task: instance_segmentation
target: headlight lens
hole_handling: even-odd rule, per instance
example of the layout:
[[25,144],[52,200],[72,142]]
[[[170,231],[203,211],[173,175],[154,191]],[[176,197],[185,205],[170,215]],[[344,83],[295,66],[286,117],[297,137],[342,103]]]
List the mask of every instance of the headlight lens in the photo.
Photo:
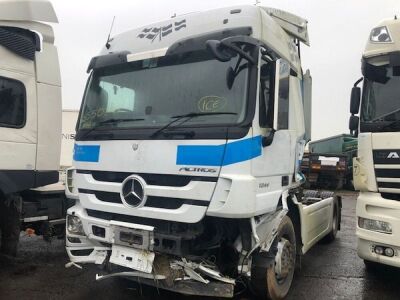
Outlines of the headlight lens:
[[70,215],[68,215],[67,218],[67,229],[69,233],[77,235],[84,235],[83,226],[81,221],[79,217]]
[[359,227],[364,229],[378,232],[388,234],[392,234],[392,228],[391,224],[387,222],[369,219],[368,219],[360,217],[358,219],[358,225]]

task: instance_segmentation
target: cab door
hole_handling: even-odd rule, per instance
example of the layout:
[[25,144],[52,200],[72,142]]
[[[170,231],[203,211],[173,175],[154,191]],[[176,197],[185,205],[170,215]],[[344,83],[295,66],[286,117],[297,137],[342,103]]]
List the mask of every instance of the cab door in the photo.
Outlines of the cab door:
[[30,186],[34,179],[34,173],[36,161],[37,141],[37,109],[36,84],[34,60],[27,57],[15,47],[12,46],[22,39],[26,42],[30,41],[25,35],[18,33],[19,29],[12,27],[4,27],[0,26],[0,31],[4,34],[0,40],[0,173],[2,182],[9,181],[6,185],[10,188],[4,192],[13,192],[21,189],[21,187],[17,187],[12,184],[13,179],[18,179],[20,185]]
[[261,156],[253,160],[252,172],[261,182],[259,193],[264,194],[265,198],[270,198],[274,193],[275,203],[279,198],[282,192],[290,183],[292,179],[294,168],[292,149],[292,135],[289,129],[289,88],[290,66],[287,61],[280,59],[275,62],[261,62],[260,68],[259,85],[258,118],[255,118],[254,130],[263,137],[271,136],[273,132],[272,144],[263,147]]

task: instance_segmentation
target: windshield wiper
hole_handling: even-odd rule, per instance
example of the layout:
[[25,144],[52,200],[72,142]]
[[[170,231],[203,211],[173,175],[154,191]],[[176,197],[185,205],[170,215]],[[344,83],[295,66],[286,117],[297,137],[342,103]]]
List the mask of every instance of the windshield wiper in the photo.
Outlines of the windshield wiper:
[[[142,118],[137,118],[135,119],[108,119],[100,122],[96,125],[112,124],[116,124],[120,123],[127,122],[142,121],[146,119]],[[97,125],[95,128],[98,127]]]
[[81,138],[82,139],[86,138],[88,135],[94,131],[100,129],[98,128],[104,127],[101,125],[111,124],[115,124],[119,123],[133,121],[131,122],[146,120],[142,118],[138,118],[136,119],[108,119],[97,123],[97,125],[88,130]]
[[162,132],[169,128],[174,124],[180,120],[186,118],[188,119],[185,122],[191,119],[192,118],[201,116],[218,115],[237,115],[237,113],[233,112],[217,112],[199,113],[191,112],[191,113],[180,115],[172,116],[171,118],[175,120],[173,120],[157,130],[150,136],[151,138],[155,137]]

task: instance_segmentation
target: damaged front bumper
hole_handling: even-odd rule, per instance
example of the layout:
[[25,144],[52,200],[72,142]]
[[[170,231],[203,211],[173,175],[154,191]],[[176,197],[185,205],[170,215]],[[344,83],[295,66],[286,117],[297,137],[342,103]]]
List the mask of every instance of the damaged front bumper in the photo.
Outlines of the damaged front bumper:
[[[80,264],[88,263],[102,265],[107,272],[96,276],[96,280],[104,280],[114,277],[123,277],[147,285],[187,295],[194,295],[216,297],[230,298],[234,297],[235,280],[221,275],[215,266],[207,265],[203,263],[197,263],[185,260],[184,258],[177,260],[175,255],[161,254],[155,252],[153,229],[152,227],[136,224],[108,221],[92,218],[86,215],[85,211],[75,207],[73,215],[80,218],[84,232],[80,234],[73,234],[67,230],[66,247],[70,260],[66,267],[74,266],[81,267]],[[100,237],[93,232],[93,226],[104,229]],[[129,239],[132,244],[121,239],[121,237]],[[135,240],[141,240],[141,245],[135,244]]]
[[235,285],[235,280],[222,276],[216,271],[208,267],[183,260],[181,261],[174,261],[164,256],[160,256],[155,259],[153,271],[151,274],[137,271],[119,271],[120,267],[114,265],[114,269],[111,273],[104,275],[96,275],[97,281],[118,277],[122,277],[139,283],[158,288],[179,293],[185,295],[192,295],[225,298],[233,298]]
[[[116,264],[111,263],[113,254],[112,247],[107,249],[94,247],[94,250],[84,259],[73,258],[74,261],[69,264],[82,267],[75,262],[89,262],[103,265],[105,270],[108,270],[106,274],[96,274],[96,280],[99,281],[117,277],[122,277],[136,282],[142,284],[186,295],[191,295],[226,298],[234,298],[235,280],[221,275],[216,269],[206,265],[187,261],[184,259],[178,261],[169,256],[159,254],[155,255],[150,274],[146,268],[142,268],[145,272],[122,266],[124,263],[121,261]],[[144,256],[148,256],[148,251],[132,248],[124,247],[126,257],[133,257],[137,251],[144,251]]]

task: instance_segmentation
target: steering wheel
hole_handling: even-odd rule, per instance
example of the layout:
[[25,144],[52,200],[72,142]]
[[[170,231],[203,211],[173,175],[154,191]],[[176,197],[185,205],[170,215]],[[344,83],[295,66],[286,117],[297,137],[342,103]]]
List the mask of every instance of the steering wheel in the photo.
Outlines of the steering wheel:
[[115,110],[114,113],[123,112],[133,112],[133,110],[131,110],[124,108],[119,108]]

